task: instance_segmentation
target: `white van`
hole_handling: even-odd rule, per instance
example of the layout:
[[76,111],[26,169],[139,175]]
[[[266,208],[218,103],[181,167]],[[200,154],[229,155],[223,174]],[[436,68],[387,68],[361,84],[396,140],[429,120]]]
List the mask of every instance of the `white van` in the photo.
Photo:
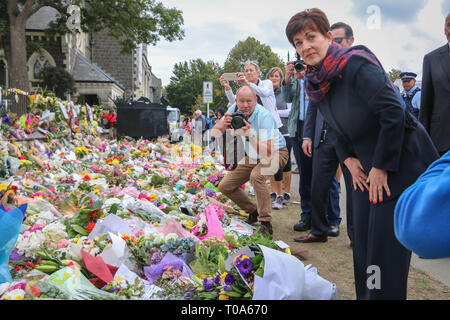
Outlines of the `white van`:
[[184,129],[181,128],[180,123],[180,117],[181,113],[179,109],[168,106],[167,107],[168,114],[169,132],[169,138],[171,142],[180,142],[184,139],[183,138]]

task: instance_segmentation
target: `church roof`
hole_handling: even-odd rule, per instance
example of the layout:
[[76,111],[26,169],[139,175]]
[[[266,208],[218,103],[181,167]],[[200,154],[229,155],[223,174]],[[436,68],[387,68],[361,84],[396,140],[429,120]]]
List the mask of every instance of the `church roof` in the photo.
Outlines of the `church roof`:
[[126,89],[116,80],[110,75],[103,70],[97,65],[92,62],[81,53],[80,51],[76,50],[72,70],[72,75],[76,82],[86,82],[109,83],[114,83],[124,90]]
[[30,17],[28,19],[26,25],[26,29],[31,30],[44,30],[48,28],[49,23],[56,20],[59,15],[59,12],[55,9],[51,7],[47,6],[45,6],[40,9]]

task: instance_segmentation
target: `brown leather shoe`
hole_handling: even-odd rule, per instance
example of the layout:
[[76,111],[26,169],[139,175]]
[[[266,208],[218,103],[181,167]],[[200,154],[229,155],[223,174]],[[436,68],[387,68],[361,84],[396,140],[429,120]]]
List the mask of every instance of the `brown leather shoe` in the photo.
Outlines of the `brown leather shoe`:
[[321,236],[323,237],[316,236],[310,233],[306,236],[304,236],[297,238],[294,239],[295,242],[304,243],[322,242],[326,242],[328,241],[328,237],[326,236]]

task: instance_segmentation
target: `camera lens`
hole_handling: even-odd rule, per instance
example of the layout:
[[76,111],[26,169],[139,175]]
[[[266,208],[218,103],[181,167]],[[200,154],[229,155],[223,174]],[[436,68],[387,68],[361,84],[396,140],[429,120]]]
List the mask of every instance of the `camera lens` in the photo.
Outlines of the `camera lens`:
[[237,130],[243,127],[244,125],[244,121],[242,117],[233,117],[231,123],[231,124],[233,128],[233,129]]
[[305,67],[301,61],[296,61],[294,64],[295,69],[299,72],[303,71],[305,68]]

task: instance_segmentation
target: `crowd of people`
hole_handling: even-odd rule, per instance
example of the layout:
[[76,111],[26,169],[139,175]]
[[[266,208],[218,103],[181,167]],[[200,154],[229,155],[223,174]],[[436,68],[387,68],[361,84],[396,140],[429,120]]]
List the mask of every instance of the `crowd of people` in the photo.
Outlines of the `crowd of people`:
[[[354,35],[351,26],[341,22],[330,25],[326,14],[318,9],[309,9],[293,15],[286,28],[287,39],[296,50],[296,60],[287,62],[284,70],[275,67],[269,70],[265,80],[261,79],[261,70],[256,62],[250,61],[235,76],[240,87],[235,94],[228,80],[222,74],[220,82],[229,101],[228,107],[206,117],[199,111],[195,112],[192,120],[184,119],[183,128],[202,139],[209,127],[210,136],[224,155],[236,145],[236,137],[240,137],[243,151],[241,156],[234,156],[234,164],[220,184],[218,189],[249,214],[247,222],[251,224],[259,223],[259,232],[265,235],[273,233],[271,209],[278,210],[291,203],[292,153],[295,158],[300,176],[298,189],[301,200],[300,220],[292,227],[296,231],[309,233],[293,240],[300,243],[327,242],[329,237],[339,237],[341,218],[339,203],[341,175],[345,180],[347,233],[353,252],[356,295],[358,299],[406,299],[408,275],[412,248],[423,247],[417,237],[421,230],[421,223],[414,224],[408,217],[413,201],[405,195],[415,184],[433,181],[426,170],[440,158],[441,168],[438,172],[442,177],[442,164],[448,165],[450,146],[450,130],[445,121],[450,118],[450,56],[448,43],[424,57],[422,88],[416,86],[417,73],[402,72],[403,94],[393,84],[377,57],[364,45],[354,46]],[[368,269],[376,265],[381,271],[381,286],[373,288],[367,286]],[[250,181],[256,202],[240,186]],[[450,14],[446,20],[445,34],[450,42]],[[449,257],[450,238],[446,243],[440,238]],[[422,211],[415,221],[426,220]],[[443,226],[449,226],[448,217]],[[439,207],[448,213],[448,208]],[[428,256],[423,250],[421,256]]]

